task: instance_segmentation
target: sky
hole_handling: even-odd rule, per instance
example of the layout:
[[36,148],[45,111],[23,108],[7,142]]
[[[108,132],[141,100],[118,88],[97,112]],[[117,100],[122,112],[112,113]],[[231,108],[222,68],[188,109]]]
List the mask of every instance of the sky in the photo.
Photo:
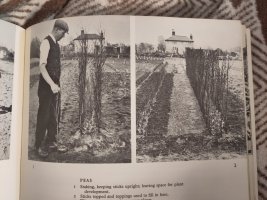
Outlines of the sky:
[[[240,47],[242,39],[242,30],[240,22],[233,20],[229,21],[225,20],[188,19],[184,18],[156,17],[135,17],[135,34],[135,43],[139,44],[139,43],[144,42],[152,44],[157,47],[159,36],[163,36],[164,40],[170,37],[173,29],[175,30],[175,34],[189,37],[192,33],[195,48],[211,48],[213,49],[220,48],[224,50],[230,50],[233,48]],[[95,33],[99,34],[100,30],[104,30],[106,42],[113,43],[123,43],[129,45],[130,43],[130,16],[88,16],[86,17],[77,17],[67,18],[63,19],[69,24],[69,34],[66,34],[64,38],[59,42],[62,45],[67,45],[74,39],[80,35],[81,29],[84,29],[86,33]],[[49,21],[38,24],[31,27],[31,38],[37,37],[41,40],[47,36],[51,31],[55,20]]]
[[0,34],[0,46],[3,46],[14,51],[15,49],[15,40],[16,26],[13,24],[0,20],[0,25],[1,29]]
[[186,36],[189,38],[190,34],[193,34],[194,46],[196,48],[211,48],[213,49],[220,48],[224,50],[229,50],[232,48],[241,46],[242,36],[242,30],[239,21],[216,20],[194,19],[179,18],[161,17],[135,17],[136,31],[136,35],[135,39],[137,44],[144,42],[152,44],[156,47],[158,43],[158,37],[162,36],[166,39],[171,37],[172,29],[174,29],[176,35]]
[[[130,17],[110,16],[88,16],[86,17],[81,17],[63,18],[68,23],[69,27],[69,34],[65,34],[65,36],[59,43],[62,45],[66,45],[70,43],[70,42],[81,34],[81,30],[84,29],[86,33],[94,33],[99,34],[102,29],[104,31],[105,35],[106,42],[113,43],[111,44],[118,43],[123,43],[129,45],[130,43]],[[53,21],[49,21],[38,24],[31,27],[31,38],[37,37],[41,40],[47,36],[52,30],[54,23],[54,19]]]

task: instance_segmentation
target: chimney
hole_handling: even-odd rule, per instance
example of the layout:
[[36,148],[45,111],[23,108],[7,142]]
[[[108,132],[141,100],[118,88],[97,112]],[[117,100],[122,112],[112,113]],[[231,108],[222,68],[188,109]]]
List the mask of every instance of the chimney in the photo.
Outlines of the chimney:
[[190,35],[190,39],[193,40],[193,37],[191,33]]
[[84,33],[84,30],[81,30],[81,34],[83,37]]
[[172,30],[172,36],[176,35],[175,34],[175,32],[173,28]]

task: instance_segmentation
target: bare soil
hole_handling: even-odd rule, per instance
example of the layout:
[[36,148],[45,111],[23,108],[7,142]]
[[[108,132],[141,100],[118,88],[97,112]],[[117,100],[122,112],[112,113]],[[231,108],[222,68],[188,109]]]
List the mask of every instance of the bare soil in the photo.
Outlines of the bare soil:
[[10,146],[11,128],[11,112],[6,111],[1,109],[2,108],[10,107],[12,103],[12,96],[13,76],[13,62],[4,61],[0,60],[0,75],[1,73],[0,82],[0,133],[0,160],[4,160],[9,159]]

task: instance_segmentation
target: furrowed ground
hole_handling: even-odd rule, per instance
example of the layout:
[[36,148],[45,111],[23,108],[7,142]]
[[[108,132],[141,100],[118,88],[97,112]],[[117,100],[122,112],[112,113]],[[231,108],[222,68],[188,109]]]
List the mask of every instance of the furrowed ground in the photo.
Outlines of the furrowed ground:
[[[137,95],[137,162],[153,162],[164,161],[187,160],[224,159],[243,156],[245,152],[244,144],[237,144],[235,140],[231,140],[231,135],[244,135],[242,127],[233,127],[231,133],[225,136],[217,143],[215,136],[210,134],[208,131],[197,100],[186,73],[185,59],[181,58],[173,58],[167,59],[162,63],[145,61],[137,61],[136,79]],[[242,68],[241,61],[234,61],[234,64],[230,70],[229,80],[229,111],[234,120],[238,119],[240,120],[244,119],[244,113],[242,101],[243,97],[242,84]],[[162,69],[154,70],[158,67]]]

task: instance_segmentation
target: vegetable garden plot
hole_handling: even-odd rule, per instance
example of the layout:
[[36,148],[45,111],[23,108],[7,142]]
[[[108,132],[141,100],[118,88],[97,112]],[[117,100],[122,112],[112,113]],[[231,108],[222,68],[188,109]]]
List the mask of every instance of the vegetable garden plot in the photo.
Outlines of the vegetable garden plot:
[[170,108],[170,101],[169,101],[172,90],[173,82],[173,74],[167,73],[164,77],[154,98],[151,105],[150,109],[150,113],[146,112],[143,112],[144,116],[145,114],[149,115],[143,117],[147,120],[145,126],[141,129],[144,133],[137,136],[137,155],[150,155],[153,157],[157,156],[161,153],[167,150],[166,145],[164,139],[167,133],[168,129],[168,124]]
[[137,83],[135,84],[139,85],[151,72],[154,68],[160,64],[162,64],[162,61],[154,60],[146,61],[148,60],[136,60],[136,77]]
[[142,84],[138,86],[136,97],[136,109],[137,117],[136,115],[137,125],[137,134],[143,135],[147,135],[147,125],[153,105],[155,101],[156,96],[160,89],[164,78],[166,73],[165,69],[165,65],[161,64],[159,64],[159,65],[155,67],[151,73],[148,76],[142,83]]
[[[244,155],[245,151],[242,123],[243,118],[242,113],[242,103],[240,89],[236,90],[230,89],[234,87],[233,82],[238,85],[238,81],[235,76],[239,73],[233,72],[240,69],[232,68],[229,73],[229,81],[228,102],[227,107],[229,112],[227,116],[229,121],[236,122],[232,127],[229,122],[228,130],[229,134],[224,134],[219,138],[214,132],[218,128],[216,123],[218,112],[212,112],[213,116],[211,123],[213,126],[213,132],[211,133],[207,124],[200,106],[199,100],[186,73],[186,66],[182,62],[174,59],[166,61],[162,71],[155,71],[148,76],[147,81],[143,81],[137,88],[137,162],[155,162],[185,160],[227,159],[241,157]],[[195,83],[201,89],[200,83]],[[210,110],[214,109],[214,105],[212,104]],[[219,85],[217,82],[214,87]]]
[[[102,81],[102,122],[99,135],[94,138],[88,128],[84,134],[79,133],[79,114],[78,110],[79,106],[79,99],[77,87],[78,79],[78,62],[76,61],[65,60],[63,64],[61,78],[61,92],[62,96],[60,129],[58,137],[60,142],[68,147],[68,152],[65,153],[51,152],[45,161],[52,162],[90,163],[122,163],[131,161],[130,138],[130,74],[127,72],[121,72],[120,68],[116,72],[104,71]],[[32,117],[30,120],[30,134],[31,138],[30,141],[32,147],[33,145],[35,128],[34,127],[35,120],[34,115],[36,115],[37,109],[32,110]],[[30,147],[29,158],[33,160],[41,160],[34,153]],[[128,62],[123,62],[119,61],[120,67],[129,69]],[[32,92],[37,89],[38,81],[33,85]],[[36,105],[36,99],[31,99],[33,107]],[[116,67],[116,62],[112,62],[113,66]],[[87,125],[87,116],[85,122]],[[124,67],[121,64],[125,63]]]

